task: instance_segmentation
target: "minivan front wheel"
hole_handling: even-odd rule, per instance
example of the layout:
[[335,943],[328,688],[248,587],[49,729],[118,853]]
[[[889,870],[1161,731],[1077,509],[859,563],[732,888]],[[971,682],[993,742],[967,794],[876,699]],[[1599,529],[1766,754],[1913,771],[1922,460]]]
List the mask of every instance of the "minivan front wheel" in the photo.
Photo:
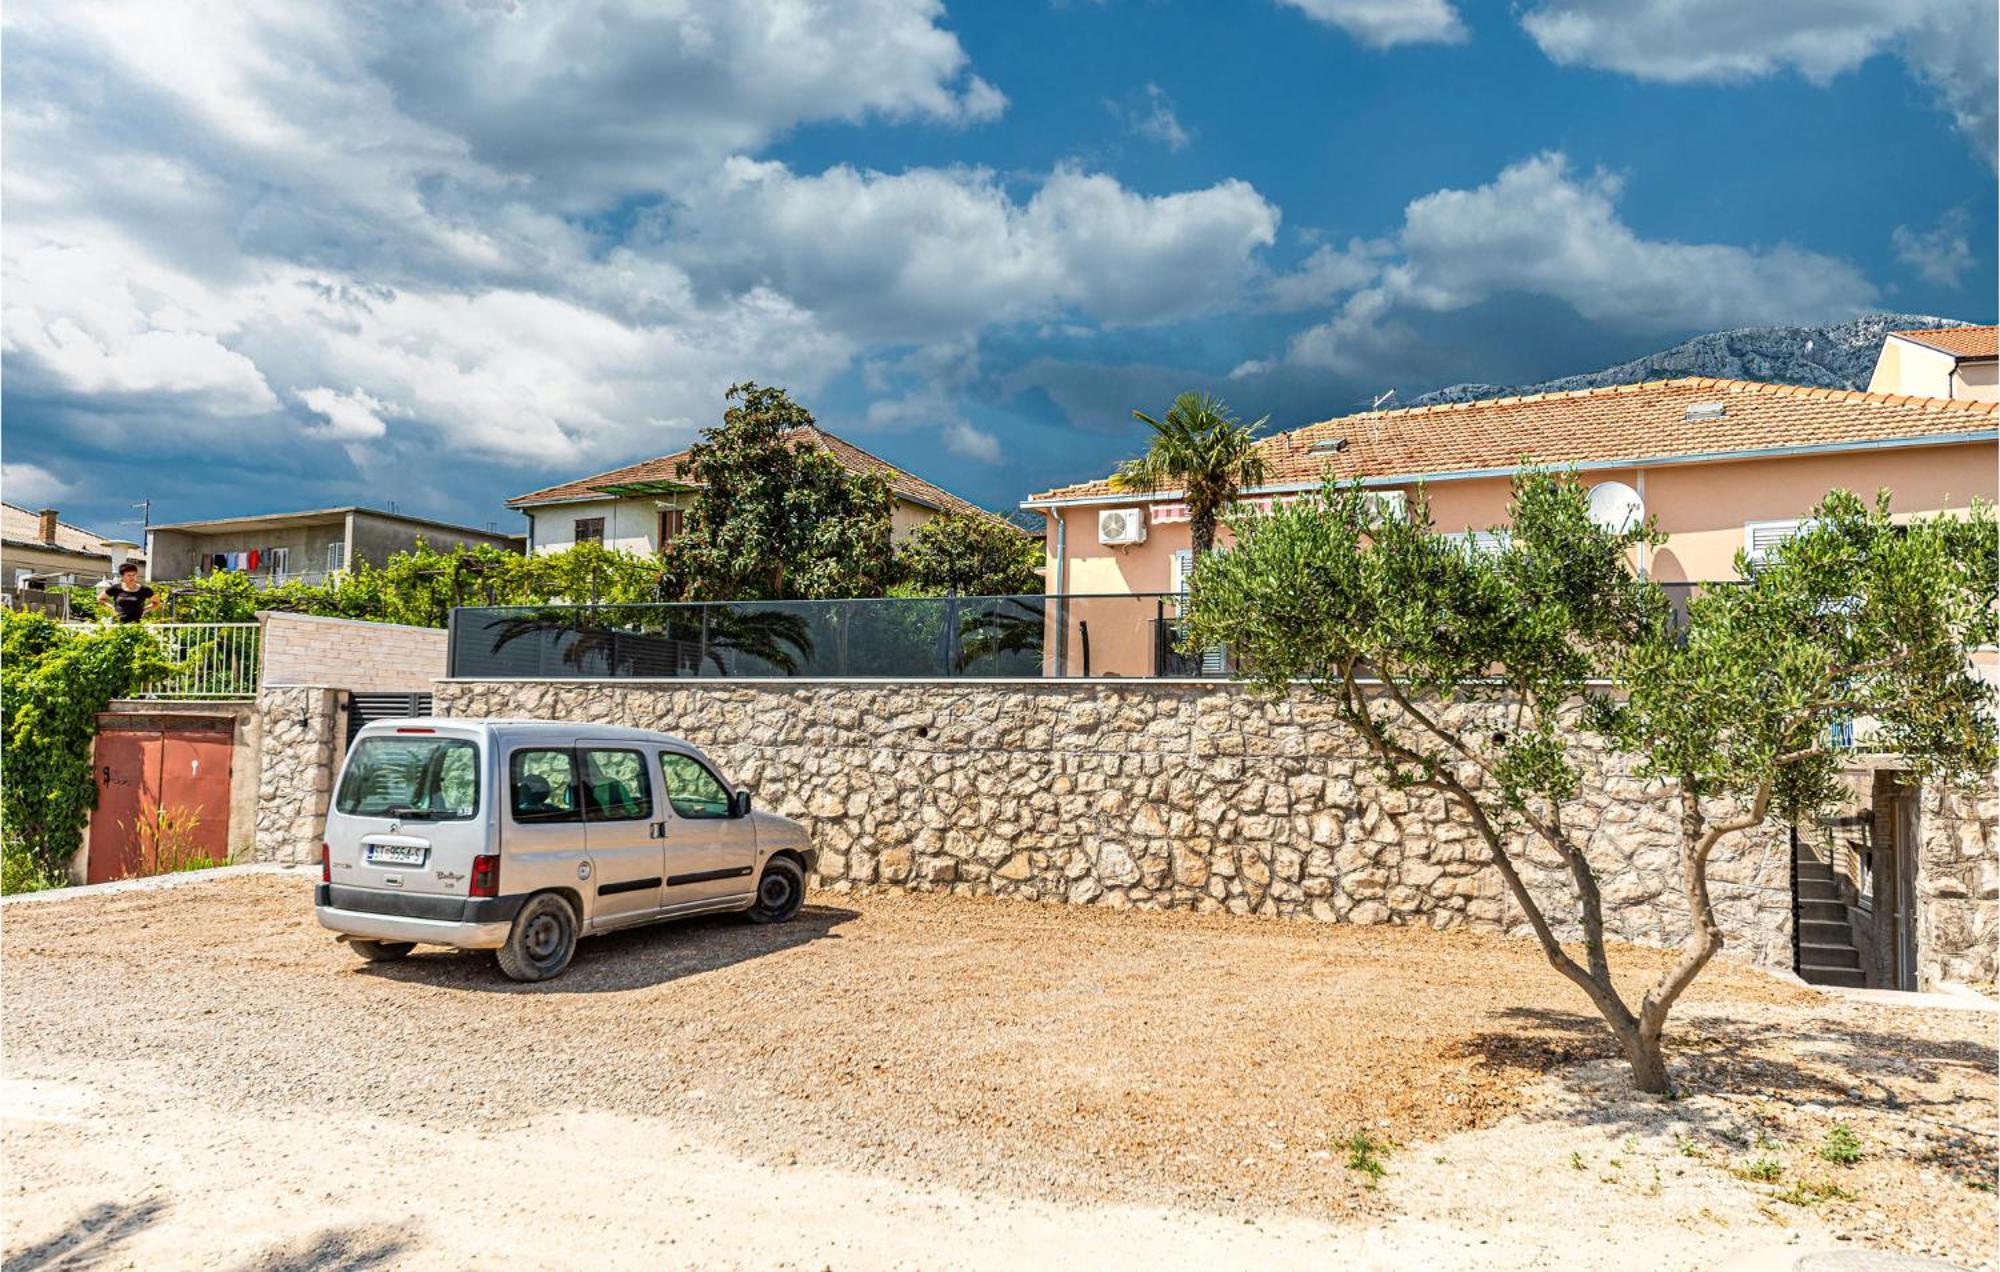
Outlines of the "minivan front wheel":
[[516,981],[531,982],[549,979],[561,973],[569,964],[574,954],[578,925],[575,909],[567,899],[555,893],[544,893],[531,898],[518,913],[506,942],[496,953],[498,964],[505,975]]
[[774,857],[766,865],[758,883],[755,903],[746,916],[753,922],[765,924],[785,922],[794,917],[803,904],[805,893],[805,878],[803,870],[795,860],[787,857]]

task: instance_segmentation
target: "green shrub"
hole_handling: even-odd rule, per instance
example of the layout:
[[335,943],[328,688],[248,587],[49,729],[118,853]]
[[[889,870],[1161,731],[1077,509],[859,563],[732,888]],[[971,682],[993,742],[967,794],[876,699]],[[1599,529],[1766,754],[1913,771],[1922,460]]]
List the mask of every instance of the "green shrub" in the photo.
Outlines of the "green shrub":
[[128,696],[176,669],[151,634],[136,625],[68,629],[39,614],[0,613],[0,763],[4,763],[5,781],[0,786],[0,836],[6,844],[8,891],[18,879],[25,890],[37,879],[54,882],[63,878],[98,792],[92,766],[96,715],[114,698]]
[[1374,1188],[1386,1174],[1386,1166],[1380,1156],[1388,1151],[1387,1145],[1375,1140],[1364,1130],[1355,1132],[1343,1145],[1347,1152],[1346,1167],[1367,1177],[1367,1187]]
[[1853,1165],[1863,1157],[1860,1141],[1850,1127],[1843,1123],[1835,1125],[1829,1132],[1817,1153],[1822,1159],[1839,1165]]

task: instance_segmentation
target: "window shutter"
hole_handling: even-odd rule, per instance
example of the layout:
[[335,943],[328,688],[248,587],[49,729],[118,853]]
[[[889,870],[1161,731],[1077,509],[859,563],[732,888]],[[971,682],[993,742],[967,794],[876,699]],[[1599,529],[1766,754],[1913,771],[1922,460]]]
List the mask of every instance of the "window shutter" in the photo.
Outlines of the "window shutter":
[[1194,554],[1192,549],[1179,549],[1172,554],[1170,573],[1170,591],[1183,596],[1187,593],[1194,566]]
[[1797,520],[1750,522],[1745,525],[1745,550],[1748,557],[1754,564],[1768,559],[1769,554],[1799,533],[1804,523]]

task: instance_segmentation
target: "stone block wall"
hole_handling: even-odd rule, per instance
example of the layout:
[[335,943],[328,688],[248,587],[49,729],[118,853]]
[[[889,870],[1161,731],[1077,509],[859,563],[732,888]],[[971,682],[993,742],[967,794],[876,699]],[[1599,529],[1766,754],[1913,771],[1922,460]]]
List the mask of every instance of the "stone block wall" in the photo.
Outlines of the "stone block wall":
[[430,690],[432,681],[444,675],[447,667],[447,632],[438,629],[266,611],[258,614],[263,640],[261,684],[268,686],[336,685],[354,692],[422,692]]
[[[765,807],[803,821],[821,850],[820,885],[835,890],[877,885],[1072,903],[1298,916],[1333,922],[1465,925],[1525,931],[1525,923],[1473,831],[1436,796],[1389,791],[1374,777],[1358,741],[1311,697],[1265,701],[1240,686],[1081,682],[940,685],[879,683],[439,682],[437,713],[604,722],[677,732],[706,750]],[[1569,821],[1587,834],[1614,937],[1660,944],[1680,940],[1689,925],[1678,887],[1676,808],[1660,787],[1637,780],[1621,757],[1600,756]],[[1726,841],[1713,858],[1712,890],[1732,954],[1789,969],[1791,926],[1787,829],[1776,824]],[[1531,887],[1554,920],[1572,912],[1567,872],[1551,854],[1529,848],[1519,856]]]
[[1918,812],[1917,941],[1919,972],[1923,986],[1949,981],[1990,988],[2000,976],[2000,797],[1991,783],[1969,793],[1932,785],[1921,792]]
[[346,729],[344,701],[340,690],[311,686],[266,687],[256,699],[257,728],[261,737],[255,818],[255,854],[258,860],[296,864],[317,861],[334,779],[343,756]]

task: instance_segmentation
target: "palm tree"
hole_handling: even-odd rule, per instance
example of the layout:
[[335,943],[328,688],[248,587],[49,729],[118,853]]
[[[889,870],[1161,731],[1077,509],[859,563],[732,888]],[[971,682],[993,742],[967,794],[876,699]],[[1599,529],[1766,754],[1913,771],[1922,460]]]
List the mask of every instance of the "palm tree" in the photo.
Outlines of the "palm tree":
[[1243,489],[1262,481],[1265,467],[1256,449],[1256,433],[1270,417],[1245,425],[1235,419],[1223,401],[1208,394],[1190,391],[1179,395],[1161,421],[1135,409],[1132,415],[1155,431],[1147,454],[1123,463],[1109,480],[1114,490],[1150,492],[1177,485],[1182,489],[1188,510],[1193,551],[1198,558],[1212,549],[1220,518]]

